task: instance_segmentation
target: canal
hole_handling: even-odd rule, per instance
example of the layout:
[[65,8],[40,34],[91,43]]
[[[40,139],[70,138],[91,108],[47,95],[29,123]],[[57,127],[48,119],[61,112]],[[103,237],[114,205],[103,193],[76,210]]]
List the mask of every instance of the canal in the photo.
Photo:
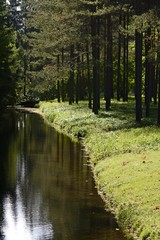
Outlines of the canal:
[[5,116],[5,120],[0,122],[0,204],[0,239],[3,240],[126,240],[119,229],[112,214],[108,213],[104,210],[104,205],[97,193],[90,169],[87,163],[87,159],[79,143],[74,143],[67,137],[59,133],[45,123],[39,115],[9,111]]

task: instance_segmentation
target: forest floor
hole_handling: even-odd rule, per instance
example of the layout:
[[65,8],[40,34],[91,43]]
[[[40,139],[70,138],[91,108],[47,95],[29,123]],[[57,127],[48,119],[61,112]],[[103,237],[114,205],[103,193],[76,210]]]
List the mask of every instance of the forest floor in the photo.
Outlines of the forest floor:
[[69,105],[68,103],[58,103],[54,102],[40,102],[38,110],[41,112],[46,120],[60,131],[72,137],[74,140],[80,138],[85,147],[86,152],[90,158],[90,162],[97,186],[98,191],[104,201],[107,210],[114,212],[116,218],[119,225],[129,238],[148,240],[160,240],[160,129],[156,125],[156,106],[151,106],[151,118],[143,118],[141,124],[135,123],[135,107],[133,102],[123,103],[113,102],[111,110],[106,112],[104,109],[104,102],[101,103],[102,107],[98,115],[94,115],[87,105],[87,102],[81,102],[78,104]]

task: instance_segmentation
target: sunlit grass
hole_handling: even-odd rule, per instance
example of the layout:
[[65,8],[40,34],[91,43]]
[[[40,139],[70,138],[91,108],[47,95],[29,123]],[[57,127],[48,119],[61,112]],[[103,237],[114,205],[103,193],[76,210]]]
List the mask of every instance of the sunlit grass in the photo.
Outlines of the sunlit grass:
[[[160,173],[159,169],[160,163],[160,150],[155,151],[151,150],[139,154],[135,154],[129,153],[107,158],[97,164],[94,169],[94,172],[98,186],[100,191],[107,203],[109,202],[109,208],[115,210],[118,221],[124,228],[135,233],[139,236],[139,239],[160,239],[160,219]],[[146,234],[149,237],[145,238]]]
[[103,100],[102,100],[99,115],[94,115],[90,109],[88,109],[87,102],[82,102],[78,104],[69,105],[68,103],[46,102],[41,102],[39,107],[44,114],[46,119],[57,128],[75,139],[80,136],[90,157],[90,161],[96,181],[99,192],[106,203],[106,208],[113,210],[120,226],[137,239],[160,240],[160,161],[160,129],[155,125],[156,121],[156,105],[151,106],[151,118],[143,118],[140,124],[135,122],[134,104],[131,100],[129,103],[123,103],[113,102],[111,110],[106,113]]

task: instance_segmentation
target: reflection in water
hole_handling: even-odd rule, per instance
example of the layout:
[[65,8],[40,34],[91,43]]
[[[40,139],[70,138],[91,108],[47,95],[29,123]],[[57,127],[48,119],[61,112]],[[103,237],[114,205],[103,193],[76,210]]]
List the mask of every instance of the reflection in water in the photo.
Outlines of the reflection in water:
[[83,155],[80,145],[72,142],[66,137],[58,133],[53,129],[45,124],[39,116],[30,114],[18,113],[10,113],[9,122],[5,121],[6,127],[1,130],[0,128],[1,139],[6,139],[0,143],[0,163],[2,167],[0,171],[0,239],[9,240],[76,240],[124,240],[122,234],[117,230],[117,225],[112,215],[105,212],[101,199],[98,197],[90,171],[87,165],[87,160]]
[[18,187],[17,189],[17,199],[15,205],[14,204],[10,195],[6,195],[4,199],[3,205],[4,213],[4,221],[2,227],[2,234],[6,237],[3,239],[8,240],[32,240],[30,239],[36,240],[51,239],[53,236],[53,232],[52,225],[46,223],[42,224],[39,220],[40,220],[40,216],[39,205],[35,206],[34,211],[32,214],[34,215],[34,219],[33,223],[29,221],[28,222],[29,218],[25,215],[25,211]]

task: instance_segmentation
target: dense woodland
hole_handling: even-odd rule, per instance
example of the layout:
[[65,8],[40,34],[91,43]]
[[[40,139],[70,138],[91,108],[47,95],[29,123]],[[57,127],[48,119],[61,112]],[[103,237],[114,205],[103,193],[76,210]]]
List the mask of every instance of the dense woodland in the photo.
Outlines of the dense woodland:
[[16,45],[17,34],[13,27],[12,26],[12,21],[10,13],[8,7],[5,2],[6,1],[0,0],[0,109],[3,109],[6,105],[15,103],[15,101],[17,93],[17,80],[18,80],[17,76],[19,65],[19,51]]
[[144,113],[147,118],[150,114],[150,106],[154,103],[157,107],[157,122],[160,126],[160,9],[160,1],[156,0],[116,0],[47,0],[43,1],[25,0],[20,1],[16,0],[11,0],[9,4],[1,0],[0,26],[1,30],[0,35],[1,40],[0,45],[0,90],[1,96],[0,103],[0,107],[26,99],[31,98],[43,100],[51,100],[57,98],[58,102],[63,101],[69,101],[69,104],[77,103],[81,100],[88,100],[88,105],[96,115],[98,114],[101,102],[100,99],[105,100],[105,107],[107,111],[110,110],[112,98],[125,102],[131,99],[135,99],[135,117],[138,122],[143,118]]

